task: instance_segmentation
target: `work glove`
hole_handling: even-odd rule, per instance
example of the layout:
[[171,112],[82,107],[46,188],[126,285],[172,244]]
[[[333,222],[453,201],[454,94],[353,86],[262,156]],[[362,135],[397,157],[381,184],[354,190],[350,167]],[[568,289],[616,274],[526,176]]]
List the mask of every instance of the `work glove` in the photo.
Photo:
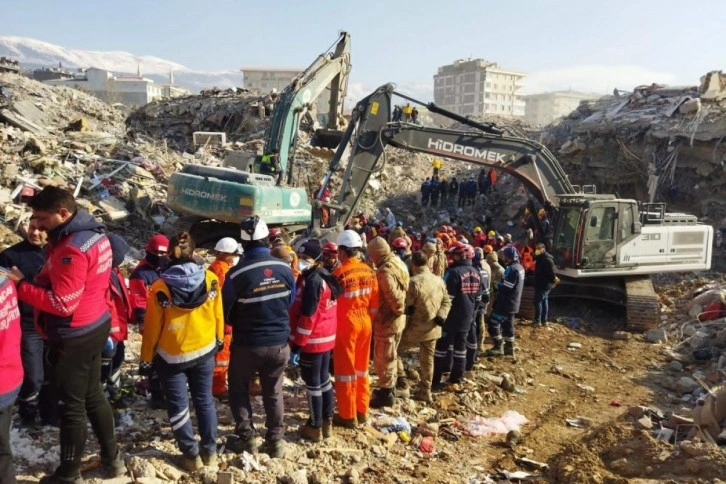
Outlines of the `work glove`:
[[222,351],[224,345],[224,341],[222,340],[217,340],[216,343],[216,350],[215,355]]
[[439,326],[443,326],[445,319],[438,315],[436,316],[435,316],[433,320],[436,325]]
[[225,324],[224,327],[224,333],[225,335],[229,335],[232,334],[232,326],[227,324]]
[[288,365],[292,367],[297,367],[299,366],[300,356],[298,353],[291,353],[290,356]]
[[150,377],[152,373],[152,364],[147,362],[142,361],[139,366],[138,373],[141,376]]

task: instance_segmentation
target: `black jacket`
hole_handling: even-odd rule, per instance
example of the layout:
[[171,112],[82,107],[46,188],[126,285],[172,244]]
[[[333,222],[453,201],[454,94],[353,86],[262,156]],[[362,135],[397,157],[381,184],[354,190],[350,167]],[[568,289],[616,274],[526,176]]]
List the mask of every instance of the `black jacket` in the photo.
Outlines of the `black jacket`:
[[244,258],[228,272],[223,289],[223,300],[226,323],[232,325],[233,331],[232,345],[251,347],[268,347],[286,344],[290,333],[289,322],[289,309],[295,297],[295,280],[290,266],[281,260],[270,255],[270,251],[265,248],[256,248],[246,252]]
[[472,321],[477,308],[481,290],[481,276],[478,269],[474,268],[470,260],[463,260],[453,264],[445,271],[444,278],[452,305],[443,327],[445,332],[467,332]]
[[[15,265],[19,269],[28,281],[32,281],[38,273],[43,265],[45,258],[43,248],[33,245],[25,239],[0,253],[0,266],[10,269]],[[21,314],[21,326],[26,330],[30,330],[34,329],[34,308],[29,304],[18,301]]]
[[545,252],[535,257],[534,285],[535,289],[542,290],[550,290],[555,286],[554,281],[555,283],[554,261],[552,255],[547,252]]

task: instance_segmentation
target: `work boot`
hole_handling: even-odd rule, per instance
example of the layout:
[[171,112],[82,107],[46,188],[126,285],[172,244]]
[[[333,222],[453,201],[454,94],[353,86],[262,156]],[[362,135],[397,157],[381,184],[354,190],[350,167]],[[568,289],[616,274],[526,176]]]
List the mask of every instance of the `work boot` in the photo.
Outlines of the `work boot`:
[[282,439],[275,440],[265,440],[259,451],[266,454],[271,458],[282,458],[284,455],[284,443]]
[[516,350],[515,346],[514,341],[505,341],[504,344],[503,350],[503,354],[509,356],[515,356],[515,352]]
[[348,419],[341,417],[340,414],[336,414],[333,416],[332,423],[335,427],[336,426],[352,429],[356,429],[358,425],[358,421],[355,417]]
[[246,452],[250,454],[255,454],[258,452],[257,443],[255,439],[254,435],[249,437],[244,437],[233,435],[235,436],[229,436],[227,442],[227,448],[233,452],[239,454]]
[[84,484],[84,481],[79,472],[79,474],[75,477],[61,477],[54,474],[45,476],[40,479],[39,484]]
[[414,394],[412,398],[415,400],[431,404],[433,402],[431,392],[431,390],[426,388],[419,388]]
[[112,478],[120,477],[126,474],[127,471],[123,457],[120,450],[117,447],[117,451],[114,457],[107,459],[101,459],[102,465],[105,469],[109,477]]
[[306,423],[304,426],[300,427],[300,434],[301,438],[314,442],[319,442],[323,440],[322,428],[313,426],[309,423]]
[[367,423],[369,419],[369,412],[363,413],[358,412],[357,415],[357,421],[359,425],[363,425]]
[[401,390],[408,390],[410,387],[407,378],[404,376],[402,376],[397,378],[396,385],[396,389]]
[[494,342],[493,347],[485,352],[485,356],[490,357],[504,356],[504,342],[500,339],[495,339]]
[[179,460],[179,467],[187,472],[195,472],[203,468],[203,463],[199,455],[193,457],[182,455]]
[[331,437],[332,436],[332,432],[333,422],[332,418],[327,418],[323,420],[322,429],[322,433],[323,439],[327,439]]
[[205,467],[209,467],[214,468],[218,467],[218,457],[216,452],[210,453],[200,452],[200,456],[203,464]]
[[380,408],[393,406],[395,403],[395,395],[393,389],[383,388],[375,390],[369,404],[371,408]]

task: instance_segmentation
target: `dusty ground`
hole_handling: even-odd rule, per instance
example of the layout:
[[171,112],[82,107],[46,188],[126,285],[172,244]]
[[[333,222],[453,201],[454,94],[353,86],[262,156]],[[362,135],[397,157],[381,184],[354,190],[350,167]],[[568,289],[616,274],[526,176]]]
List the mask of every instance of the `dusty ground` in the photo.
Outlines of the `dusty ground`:
[[[286,459],[271,462],[264,456],[247,460],[226,452],[222,457],[221,467],[233,473],[236,482],[471,482],[484,482],[499,469],[511,471],[524,470],[540,475],[539,482],[713,482],[726,473],[726,458],[722,449],[693,446],[685,449],[655,439],[649,431],[636,429],[626,410],[635,404],[681,409],[657,383],[657,375],[667,361],[663,345],[648,344],[640,334],[627,341],[612,339],[613,332],[624,329],[624,317],[603,306],[564,301],[554,303],[554,316],[561,321],[546,328],[532,328],[526,320],[519,323],[518,332],[520,351],[515,362],[511,358],[495,360],[481,358],[472,376],[459,387],[435,394],[435,405],[427,407],[410,400],[400,399],[395,408],[374,413],[373,426],[387,416],[404,416],[413,427],[425,422],[437,424],[449,422],[460,440],[453,442],[437,436],[434,454],[425,454],[398,439],[385,440],[373,430],[338,430],[332,440],[319,444],[301,443],[295,432],[304,421],[307,408],[303,387],[290,380],[285,388],[289,427]],[[140,482],[216,482],[216,472],[207,470],[195,475],[185,475],[173,465],[176,454],[164,411],[149,411],[143,401],[138,399],[127,409],[121,410],[119,439],[127,455],[136,457],[131,465]],[[521,428],[521,441],[513,448],[505,444],[505,436],[474,437],[466,435],[466,426],[457,424],[477,415],[497,417],[507,410],[516,410],[530,421]],[[34,482],[50,468],[57,452],[55,431],[33,433],[22,430],[20,435],[46,451],[31,464],[20,459],[21,482]],[[484,374],[510,373],[517,389],[507,392],[485,378]],[[127,380],[129,391],[133,388],[138,335],[132,335]],[[219,403],[221,437],[231,432],[231,417],[226,405]],[[87,482],[131,482],[130,477],[109,481],[102,481],[89,456]],[[550,464],[547,470],[528,469],[515,461],[519,456]],[[589,428],[568,427],[566,419],[582,418]],[[567,349],[571,343],[581,343],[580,349]],[[95,452],[95,443],[89,443],[89,453]],[[256,401],[256,408],[261,416],[261,401]]]

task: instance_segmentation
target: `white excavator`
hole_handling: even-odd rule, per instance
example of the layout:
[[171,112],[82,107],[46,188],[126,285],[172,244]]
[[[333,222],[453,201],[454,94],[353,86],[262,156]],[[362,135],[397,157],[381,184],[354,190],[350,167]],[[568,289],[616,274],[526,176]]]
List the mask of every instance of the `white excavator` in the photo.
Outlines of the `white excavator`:
[[[355,210],[372,174],[385,169],[385,150],[387,146],[435,155],[493,168],[509,174],[520,180],[543,208],[550,214],[554,228],[554,237],[551,250],[562,282],[551,296],[577,297],[613,302],[626,307],[628,329],[638,331],[650,329],[658,324],[658,300],[649,276],[658,273],[710,270],[713,241],[713,227],[699,223],[694,215],[667,212],[663,203],[644,203],[608,194],[596,194],[593,186],[573,186],[552,153],[543,145],[491,124],[479,123],[436,106],[395,92],[393,84],[386,84],[360,101],[353,110],[351,121],[330,165],[321,191],[325,189],[332,175],[342,165],[346,147],[350,145],[341,190],[328,202],[314,201],[312,229],[321,234],[340,231]],[[472,127],[474,131],[443,129],[402,122],[391,122],[392,95],[426,106],[428,110]],[[323,227],[321,214],[323,206],[331,211],[330,221]]]

